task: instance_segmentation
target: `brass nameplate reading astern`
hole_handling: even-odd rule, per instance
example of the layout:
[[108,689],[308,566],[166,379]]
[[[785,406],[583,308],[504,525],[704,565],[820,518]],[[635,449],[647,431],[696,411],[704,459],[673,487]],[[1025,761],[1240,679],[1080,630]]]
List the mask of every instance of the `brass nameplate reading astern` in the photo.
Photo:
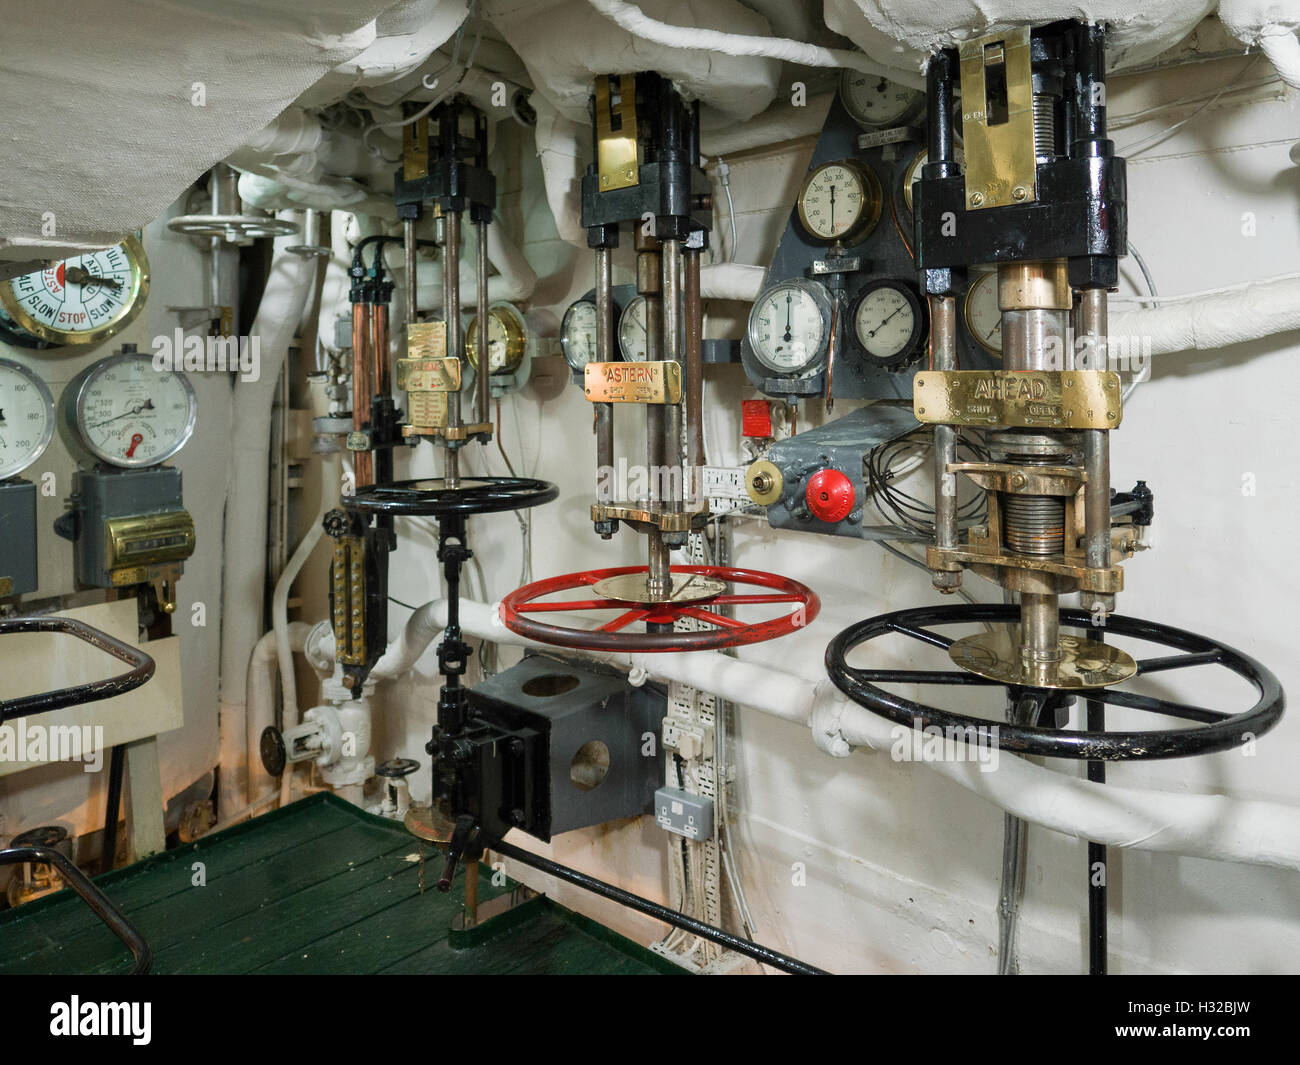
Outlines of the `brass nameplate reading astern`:
[[624,362],[588,363],[584,370],[584,390],[587,399],[593,402],[619,402],[649,404],[675,404],[681,402],[681,367],[676,361],[633,363]]
[[1119,375],[1110,371],[919,371],[914,376],[914,414],[920,422],[984,427],[995,426],[1031,428],[1116,429],[1123,419]]
[[461,390],[461,364],[456,358],[431,358],[427,359],[403,359],[397,361],[396,374],[398,389],[411,392],[455,392]]

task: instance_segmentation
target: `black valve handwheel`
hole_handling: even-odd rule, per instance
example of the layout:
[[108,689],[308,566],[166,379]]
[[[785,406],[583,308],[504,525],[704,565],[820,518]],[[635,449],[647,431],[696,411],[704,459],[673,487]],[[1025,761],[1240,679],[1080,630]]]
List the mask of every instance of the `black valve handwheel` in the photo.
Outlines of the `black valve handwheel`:
[[422,516],[468,515],[526,509],[552,501],[558,497],[559,489],[552,483],[536,479],[513,477],[466,477],[455,487],[448,487],[443,478],[428,478],[396,482],[390,485],[370,485],[357,488],[353,495],[342,497],[341,504],[345,509],[366,514],[388,514]]
[[[1090,760],[1130,760],[1180,757],[1231,749],[1267,732],[1281,718],[1286,700],[1277,678],[1255,659],[1204,636],[1141,619],[1109,614],[1103,630],[1106,638],[1129,637],[1176,650],[1178,654],[1137,659],[1137,677],[1198,666],[1219,666],[1245,679],[1259,696],[1251,708],[1236,714],[1171,701],[1124,690],[1120,686],[1071,689],[1069,695],[1197,723],[1186,729],[1129,731],[1068,731],[1014,724],[960,714],[916,702],[882,688],[881,684],[1008,686],[961,669],[875,669],[849,666],[845,660],[854,649],[887,634],[900,634],[945,651],[955,641],[928,627],[975,623],[1014,624],[1020,621],[1019,607],[1012,605],[954,605],[903,610],[867,619],[841,632],[826,648],[825,669],[838,689],[859,705],[912,729],[936,726],[952,737],[1022,754]],[[1060,625],[1088,632],[1093,618],[1086,611],[1060,610]],[[1048,689],[1017,686],[1015,694],[1045,703],[1061,693]],[[1037,720],[1040,715],[1026,713],[1024,720]]]

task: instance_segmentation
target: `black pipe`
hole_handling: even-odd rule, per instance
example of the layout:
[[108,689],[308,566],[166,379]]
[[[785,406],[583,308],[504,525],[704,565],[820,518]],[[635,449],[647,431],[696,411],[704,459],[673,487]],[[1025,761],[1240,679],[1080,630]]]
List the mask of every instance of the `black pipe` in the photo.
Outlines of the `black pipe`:
[[830,975],[826,971],[742,938],[575,870],[499,840],[489,845],[488,849],[625,906],[719,944],[731,950],[794,975]]
[[[1106,845],[1090,841],[1087,848],[1088,876],[1089,967],[1090,975],[1107,975],[1107,944],[1108,934],[1107,879],[1109,875]],[[1086,704],[1087,730],[1101,733],[1105,728],[1105,703],[1096,699],[1087,699]],[[1087,764],[1087,780],[1097,783],[1104,783],[1106,779],[1105,761],[1091,759]],[[1102,629],[1092,628],[1087,635],[1088,642],[1105,643],[1105,637]],[[1100,883],[1096,871],[1100,864]]]
[[109,781],[101,853],[100,873],[107,872],[113,869],[116,855],[117,827],[120,810],[125,761],[125,745],[120,744],[113,746],[111,751]]
[[74,890],[101,920],[129,949],[134,959],[131,975],[143,975],[149,972],[152,962],[151,948],[125,916],[73,862],[55,848],[39,845],[33,845],[0,850],[0,866],[27,863],[53,866],[65,883]]
[[927,162],[922,175],[927,178],[941,178],[951,176],[956,172],[952,115],[954,94],[953,55],[952,51],[939,51],[931,56],[927,73]]

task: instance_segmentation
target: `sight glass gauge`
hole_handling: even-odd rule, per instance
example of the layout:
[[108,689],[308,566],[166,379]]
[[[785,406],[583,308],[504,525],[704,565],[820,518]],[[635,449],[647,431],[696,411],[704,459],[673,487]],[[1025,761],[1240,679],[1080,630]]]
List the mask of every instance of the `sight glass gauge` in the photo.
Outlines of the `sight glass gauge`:
[[73,379],[65,394],[65,414],[76,441],[97,460],[116,467],[132,469],[159,465],[178,453],[193,433],[198,408],[193,388],[184,372],[155,369],[151,355],[126,351],[96,363]]
[[842,75],[839,88],[840,99],[848,113],[859,125],[869,129],[891,128],[908,125],[911,120],[918,118],[925,105],[925,96],[923,92],[896,84],[880,76],[846,69]]
[[1002,322],[999,304],[997,274],[995,270],[976,275],[967,292],[964,303],[964,320],[969,331],[976,341],[989,353],[1000,358],[1002,354]]
[[771,372],[782,375],[797,375],[805,371],[828,347],[834,306],[824,287],[816,282],[796,279],[777,283],[761,293],[751,309],[748,321],[748,337],[751,349],[758,362]]
[[0,322],[19,342],[34,345],[82,345],[98,342],[119,333],[140,313],[149,289],[149,264],[140,241],[134,236],[119,245],[50,264],[43,269],[0,282]]
[[578,300],[569,306],[564,315],[561,326],[561,347],[567,363],[573,370],[581,372],[588,362],[597,361],[597,335],[598,309],[596,304],[589,300]]
[[797,210],[800,223],[807,236],[817,243],[847,245],[859,241],[871,231],[880,216],[881,194],[878,180],[870,169],[852,160],[841,160],[823,164],[813,169],[805,179],[797,198]]
[[618,328],[618,339],[620,351],[624,360],[632,362],[647,362],[647,329],[648,303],[644,296],[638,295],[627,303],[620,318]]
[[880,280],[867,286],[859,296],[853,309],[852,318],[854,336],[861,349],[878,365],[886,367],[900,365],[915,354],[924,337],[926,325],[924,308],[917,293],[904,283],[891,280]]
[[51,393],[42,378],[31,369],[13,360],[0,359],[0,481],[17,475],[40,458],[51,440],[55,424],[55,410]]
[[[527,328],[523,315],[513,305],[506,302],[491,304],[488,310],[488,373],[492,376],[514,373],[522,363],[526,352]],[[467,327],[465,344],[467,357],[472,367],[477,371],[479,364],[478,341],[478,320],[475,314]]]

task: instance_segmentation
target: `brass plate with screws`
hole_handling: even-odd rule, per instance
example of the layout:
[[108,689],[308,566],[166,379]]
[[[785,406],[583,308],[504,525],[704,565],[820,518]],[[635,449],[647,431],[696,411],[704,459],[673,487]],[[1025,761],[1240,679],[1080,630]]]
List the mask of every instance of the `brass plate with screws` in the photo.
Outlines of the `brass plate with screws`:
[[596,149],[600,191],[605,192],[637,185],[639,181],[637,130],[637,118],[635,104],[635,75],[602,75],[595,79],[595,93]]
[[590,402],[615,402],[649,404],[678,404],[681,400],[681,368],[679,362],[667,361],[635,363],[621,362],[589,362],[584,369],[584,393]]
[[918,371],[914,376],[914,415],[924,423],[985,427],[998,426],[1025,428],[1116,429],[1122,422],[1122,402],[1119,375],[1111,371],[1044,371],[968,370],[964,371]]
[[399,390],[411,392],[455,392],[461,390],[461,362],[454,358],[414,358],[396,360],[396,385]]
[[[1036,169],[1030,27],[1024,26],[960,44],[959,54],[962,95],[962,134],[966,163],[964,172],[967,210],[995,208],[1036,201]],[[990,85],[1004,87],[995,94],[989,94]]]

